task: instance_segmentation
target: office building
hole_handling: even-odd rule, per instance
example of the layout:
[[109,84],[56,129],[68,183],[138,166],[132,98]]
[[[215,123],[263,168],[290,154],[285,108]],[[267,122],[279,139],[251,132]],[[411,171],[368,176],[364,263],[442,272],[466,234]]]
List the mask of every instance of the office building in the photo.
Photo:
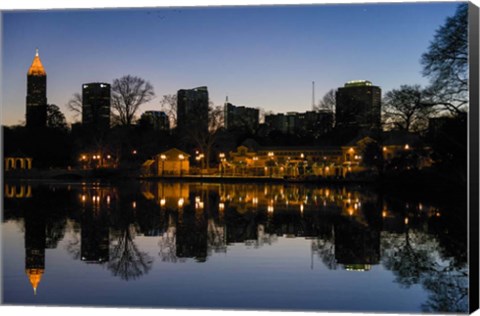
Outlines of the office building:
[[207,87],[202,86],[192,89],[182,89],[177,92],[177,127],[181,134],[189,130],[197,132],[208,132],[208,111],[209,99]]
[[110,88],[110,84],[104,83],[87,83],[82,85],[82,123],[83,127],[95,132],[105,131],[110,128],[110,96],[111,92]]
[[27,74],[27,85],[26,108],[26,126],[29,128],[42,128],[47,126],[47,99],[46,95],[47,85],[47,77],[46,72],[41,62],[37,48],[35,56]]
[[381,89],[377,86],[373,86],[370,81],[362,80],[348,81],[343,87],[338,88],[336,95],[336,127],[341,128],[368,129],[380,129],[381,125]]
[[333,128],[333,112],[329,111],[308,111],[303,113],[295,112],[291,112],[275,114],[265,116],[265,122],[271,131],[277,131],[286,134],[302,136],[310,136],[317,137],[327,133]]
[[277,131],[286,134],[288,129],[287,117],[282,113],[277,113],[279,114],[275,114],[267,115],[265,117],[265,123],[271,131]]

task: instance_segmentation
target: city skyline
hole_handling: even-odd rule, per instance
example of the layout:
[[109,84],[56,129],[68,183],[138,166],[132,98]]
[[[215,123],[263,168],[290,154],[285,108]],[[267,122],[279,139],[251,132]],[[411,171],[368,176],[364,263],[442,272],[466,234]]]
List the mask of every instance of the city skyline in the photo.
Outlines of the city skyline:
[[[211,101],[217,105],[222,105],[227,95],[233,104],[276,112],[311,110],[311,82],[315,81],[317,102],[329,89],[341,87],[348,80],[365,79],[379,86],[385,92],[407,83],[426,85],[429,81],[421,75],[420,57],[427,49],[436,29],[454,12],[459,2],[449,3],[343,4],[276,6],[167,8],[109,9],[104,10],[20,11],[3,12],[3,77],[2,88],[3,92],[2,125],[14,125],[25,120],[25,99],[26,73],[33,59],[36,47],[40,48],[40,55],[48,76],[48,102],[59,106],[69,122],[75,121],[65,105],[73,94],[81,91],[81,85],[86,82],[111,82],[116,78],[129,74],[142,77],[153,85],[157,97],[139,109],[138,116],[146,110],[160,110],[159,102],[163,94],[175,94],[178,90],[204,86],[208,87]],[[126,34],[122,38],[114,34]]]

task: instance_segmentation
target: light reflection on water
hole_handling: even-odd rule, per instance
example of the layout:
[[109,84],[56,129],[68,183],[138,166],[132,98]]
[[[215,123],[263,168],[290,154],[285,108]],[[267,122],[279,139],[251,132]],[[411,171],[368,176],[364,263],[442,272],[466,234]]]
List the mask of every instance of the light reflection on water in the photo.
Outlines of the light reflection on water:
[[3,258],[4,303],[19,304],[91,305],[179,307],[206,307],[351,311],[445,312],[450,311],[467,312],[466,230],[461,207],[438,206],[425,201],[401,198],[357,187],[338,187],[272,184],[225,184],[165,183],[146,182],[133,184],[105,185],[99,183],[31,185],[18,183],[5,185],[5,201],[3,235],[5,241]]

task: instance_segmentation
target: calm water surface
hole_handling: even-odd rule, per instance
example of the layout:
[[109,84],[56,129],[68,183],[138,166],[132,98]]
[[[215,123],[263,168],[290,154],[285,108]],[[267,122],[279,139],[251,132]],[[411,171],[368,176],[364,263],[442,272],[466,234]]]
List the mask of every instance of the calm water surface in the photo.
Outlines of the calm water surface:
[[427,201],[381,193],[361,187],[341,187],[263,184],[138,183],[114,185],[95,183],[51,183],[35,184],[6,182],[2,230],[3,302],[7,304],[173,307],[346,311],[413,312],[468,312],[468,286],[466,206],[454,202],[442,205]]

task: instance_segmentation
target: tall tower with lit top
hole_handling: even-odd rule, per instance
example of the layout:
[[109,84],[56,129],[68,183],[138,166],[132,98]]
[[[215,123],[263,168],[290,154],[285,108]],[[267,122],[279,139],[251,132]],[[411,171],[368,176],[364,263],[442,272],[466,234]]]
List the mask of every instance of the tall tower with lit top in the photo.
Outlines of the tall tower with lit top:
[[30,128],[41,128],[46,127],[47,117],[47,99],[46,95],[47,83],[47,76],[40,59],[38,49],[36,49],[36,54],[30,67],[27,74],[27,85],[26,108],[26,126]]

